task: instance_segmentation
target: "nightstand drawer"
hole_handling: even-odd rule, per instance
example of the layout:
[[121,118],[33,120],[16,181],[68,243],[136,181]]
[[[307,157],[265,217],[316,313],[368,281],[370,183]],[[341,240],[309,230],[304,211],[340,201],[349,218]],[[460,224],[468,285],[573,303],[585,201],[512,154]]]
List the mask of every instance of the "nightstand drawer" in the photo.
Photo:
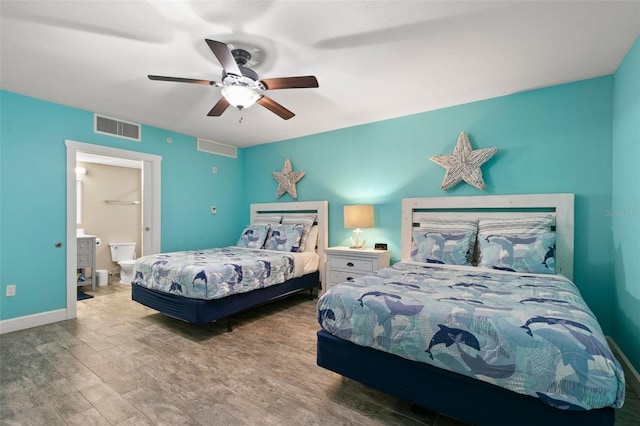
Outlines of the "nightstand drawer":
[[359,272],[372,272],[376,270],[374,266],[374,261],[369,259],[361,259],[350,257],[331,256],[329,259],[329,264],[330,268],[334,269],[351,270]]
[[87,254],[89,253],[90,241],[88,240],[80,240],[80,238],[77,242],[77,251],[78,255],[83,254]]
[[350,281],[358,277],[367,275],[363,273],[353,273],[342,271],[330,270],[329,283],[332,284],[338,284],[343,282]]
[[90,255],[86,254],[78,254],[77,259],[77,268],[82,268],[91,267],[91,259]]
[[346,247],[330,247],[325,250],[326,257],[325,272],[325,282],[323,285],[323,292],[338,284],[350,281],[373,273],[381,268],[388,267],[390,263],[390,251],[386,250],[360,249],[353,249]]

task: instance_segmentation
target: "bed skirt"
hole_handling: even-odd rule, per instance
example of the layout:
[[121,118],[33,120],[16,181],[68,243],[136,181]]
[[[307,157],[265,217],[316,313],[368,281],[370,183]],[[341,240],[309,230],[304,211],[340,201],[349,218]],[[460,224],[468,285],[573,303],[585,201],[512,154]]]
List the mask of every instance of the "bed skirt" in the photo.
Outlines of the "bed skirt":
[[203,300],[184,297],[179,295],[169,294],[141,286],[134,283],[132,285],[132,300],[172,317],[195,324],[206,324],[270,301],[307,289],[311,290],[319,286],[319,272],[312,273],[275,285],[243,293],[236,294],[219,299]]
[[401,399],[457,419],[477,425],[495,426],[502,425],[527,425],[536,426],[569,425],[612,426],[615,422],[615,409],[611,407],[585,411],[570,411],[556,409],[532,397],[518,394],[494,385],[422,363],[405,359],[392,354],[361,346],[336,337],[321,329],[317,334],[317,365],[359,382],[370,387],[395,396]]

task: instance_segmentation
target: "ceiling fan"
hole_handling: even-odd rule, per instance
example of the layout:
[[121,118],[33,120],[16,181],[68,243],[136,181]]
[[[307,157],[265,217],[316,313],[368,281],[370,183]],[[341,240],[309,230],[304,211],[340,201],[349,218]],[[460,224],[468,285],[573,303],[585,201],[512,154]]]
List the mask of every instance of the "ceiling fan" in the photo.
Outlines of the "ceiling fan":
[[292,118],[295,114],[277,102],[261,93],[268,90],[298,88],[318,88],[319,84],[315,76],[307,76],[276,78],[264,79],[260,80],[256,72],[245,66],[251,58],[251,54],[242,48],[231,49],[227,44],[217,41],[205,39],[207,44],[223,67],[221,82],[175,77],[148,75],[149,79],[154,80],[209,85],[222,88],[221,92],[222,96],[207,115],[218,117],[231,105],[241,110],[257,103],[286,120]]

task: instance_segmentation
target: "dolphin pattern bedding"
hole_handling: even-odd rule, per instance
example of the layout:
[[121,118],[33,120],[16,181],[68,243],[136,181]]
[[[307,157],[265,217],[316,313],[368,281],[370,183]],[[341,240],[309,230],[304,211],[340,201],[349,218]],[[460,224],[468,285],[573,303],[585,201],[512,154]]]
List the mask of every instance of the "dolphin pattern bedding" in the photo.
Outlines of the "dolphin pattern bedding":
[[411,262],[401,262],[377,272],[331,288],[318,302],[318,320],[322,328],[335,336],[353,343],[431,365],[494,384],[518,393],[534,397],[556,408],[567,410],[586,410],[622,406],[625,391],[624,376],[620,365],[611,352],[595,317],[582,298],[576,286],[564,276],[505,272],[462,266],[437,266]]
[[133,284],[159,291],[195,299],[209,300],[222,298],[233,294],[244,293],[282,283],[290,279],[303,275],[301,261],[296,268],[296,254],[287,252],[229,246],[231,247],[157,254],[143,257],[136,260]]

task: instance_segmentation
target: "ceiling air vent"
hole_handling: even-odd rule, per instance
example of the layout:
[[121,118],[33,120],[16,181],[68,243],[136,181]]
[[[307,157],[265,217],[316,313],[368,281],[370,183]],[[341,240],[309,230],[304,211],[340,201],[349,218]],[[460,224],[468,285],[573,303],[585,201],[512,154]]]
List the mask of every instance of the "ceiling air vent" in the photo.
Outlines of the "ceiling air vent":
[[237,148],[233,146],[226,145],[221,143],[198,138],[197,141],[197,150],[200,151],[215,154],[221,155],[234,158],[237,158]]
[[141,126],[138,124],[115,119],[108,117],[94,114],[94,132],[132,140],[140,142],[141,138]]

